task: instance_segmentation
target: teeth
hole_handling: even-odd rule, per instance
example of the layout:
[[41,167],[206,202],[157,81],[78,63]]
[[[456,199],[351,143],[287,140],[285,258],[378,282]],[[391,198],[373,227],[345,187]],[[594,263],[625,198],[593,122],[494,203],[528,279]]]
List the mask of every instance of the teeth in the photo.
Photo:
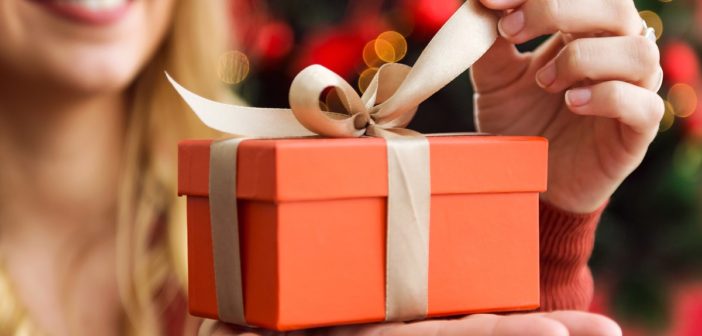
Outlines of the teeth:
[[110,10],[118,8],[127,4],[129,0],[58,0],[57,3],[61,5],[75,6],[79,6],[91,11],[95,11],[96,12]]

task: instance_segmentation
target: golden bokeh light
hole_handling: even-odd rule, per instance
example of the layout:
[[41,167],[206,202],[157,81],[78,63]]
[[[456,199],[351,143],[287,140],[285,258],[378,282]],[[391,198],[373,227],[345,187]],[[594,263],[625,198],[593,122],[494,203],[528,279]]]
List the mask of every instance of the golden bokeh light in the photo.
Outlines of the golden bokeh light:
[[362,56],[365,64],[370,68],[375,68],[380,66],[385,63],[392,63],[397,62],[404,58],[407,52],[407,43],[405,37],[401,34],[395,31],[386,31],[380,34],[379,34],[377,38],[368,42],[364,47]]
[[660,122],[659,128],[659,132],[664,132],[670,129],[673,125],[675,118],[675,116],[673,112],[673,107],[671,103],[667,101],[665,101],[665,111],[663,116]]
[[381,61],[386,62],[393,62],[396,58],[395,50],[392,44],[385,40],[379,38],[374,40],[374,50],[377,56]]
[[217,69],[218,76],[222,82],[233,85],[241,82],[249,75],[250,65],[248,57],[240,51],[230,51],[220,56]]
[[647,26],[654,29],[656,35],[656,39],[660,38],[663,32],[663,24],[662,20],[659,15],[652,11],[648,10],[644,10],[639,12],[639,14],[644,21],[646,22]]
[[698,99],[695,90],[690,85],[682,83],[677,83],[668,90],[667,101],[671,104],[673,113],[677,116],[685,118],[691,115],[696,110]]
[[358,87],[362,94],[364,92],[370,84],[373,78],[377,72],[379,68],[366,68],[360,75],[358,79]]
[[364,47],[363,52],[363,59],[365,64],[370,68],[374,67],[378,67],[384,63],[378,56],[376,52],[375,45],[376,40],[372,40],[367,43]]
[[[404,58],[407,52],[407,43],[403,35],[395,31],[387,31],[379,34],[375,41],[375,49],[380,59],[386,62],[397,62]],[[391,53],[388,50],[388,46],[390,47]]]

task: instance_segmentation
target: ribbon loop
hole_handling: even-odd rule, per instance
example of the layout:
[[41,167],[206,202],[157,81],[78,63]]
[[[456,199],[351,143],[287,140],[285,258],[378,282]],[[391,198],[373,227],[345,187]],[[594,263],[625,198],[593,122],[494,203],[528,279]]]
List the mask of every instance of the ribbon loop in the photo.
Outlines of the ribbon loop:
[[411,67],[404,64],[396,63],[388,63],[381,66],[371,80],[362,97],[362,99],[368,109],[372,108],[376,105],[382,103],[394,94],[397,89],[405,79],[407,75],[410,71]]
[[[293,113],[299,122],[308,129],[317,134],[332,137],[357,137],[363,135],[365,129],[357,129],[353,119],[354,115],[366,112],[366,108],[355,90],[340,76],[328,69],[320,65],[311,65],[300,72],[292,82],[289,94],[289,102]],[[334,89],[348,114],[336,112],[335,117],[330,117],[329,113],[320,107],[319,98],[323,91],[330,87]]]
[[[312,65],[302,70],[293,80],[289,94],[289,101],[292,112],[300,123],[315,134],[333,137],[357,137],[367,134],[366,126],[373,124],[387,128],[404,127],[413,117],[417,107],[406,108],[404,115],[399,115],[394,119],[382,116],[379,112],[379,107],[386,101],[392,97],[405,80],[412,68],[404,64],[391,63],[381,66],[374,76],[363,96],[359,97],[355,90],[340,76],[328,69],[320,65]],[[327,110],[322,108],[320,102],[320,96],[328,89],[332,89],[327,95]]]

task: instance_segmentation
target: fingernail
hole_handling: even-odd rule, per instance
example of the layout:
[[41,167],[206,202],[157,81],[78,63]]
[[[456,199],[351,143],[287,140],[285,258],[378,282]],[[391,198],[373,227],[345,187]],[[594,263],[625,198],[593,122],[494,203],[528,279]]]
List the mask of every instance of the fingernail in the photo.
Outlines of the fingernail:
[[592,93],[590,88],[577,88],[569,90],[565,93],[565,98],[568,105],[575,107],[581,106],[585,105],[590,102]]
[[515,1],[511,0],[486,0],[488,1],[483,1],[483,4],[489,7],[497,7],[502,8],[510,5]]
[[658,71],[658,75],[659,74],[657,83],[656,87],[655,92],[658,92],[663,84],[664,74],[661,67],[660,69],[659,67]]
[[536,78],[537,84],[543,88],[550,86],[555,80],[557,75],[555,63],[552,61],[543,68],[536,74]]
[[654,29],[652,28],[647,28],[644,35],[645,37],[646,38],[652,42],[656,43],[656,34]]
[[498,27],[501,34],[506,37],[513,36],[520,32],[524,28],[525,24],[525,20],[523,11],[519,10],[513,12],[502,18],[499,22]]

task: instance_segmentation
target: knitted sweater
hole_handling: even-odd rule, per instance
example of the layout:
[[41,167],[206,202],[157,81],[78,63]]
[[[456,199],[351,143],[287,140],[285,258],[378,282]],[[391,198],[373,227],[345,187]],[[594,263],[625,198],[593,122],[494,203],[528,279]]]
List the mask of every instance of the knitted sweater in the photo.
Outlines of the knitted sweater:
[[594,245],[595,231],[604,206],[590,214],[576,214],[564,211],[542,201],[540,207],[540,222],[541,310],[545,311],[569,309],[587,310],[593,295],[593,279],[587,263]]

